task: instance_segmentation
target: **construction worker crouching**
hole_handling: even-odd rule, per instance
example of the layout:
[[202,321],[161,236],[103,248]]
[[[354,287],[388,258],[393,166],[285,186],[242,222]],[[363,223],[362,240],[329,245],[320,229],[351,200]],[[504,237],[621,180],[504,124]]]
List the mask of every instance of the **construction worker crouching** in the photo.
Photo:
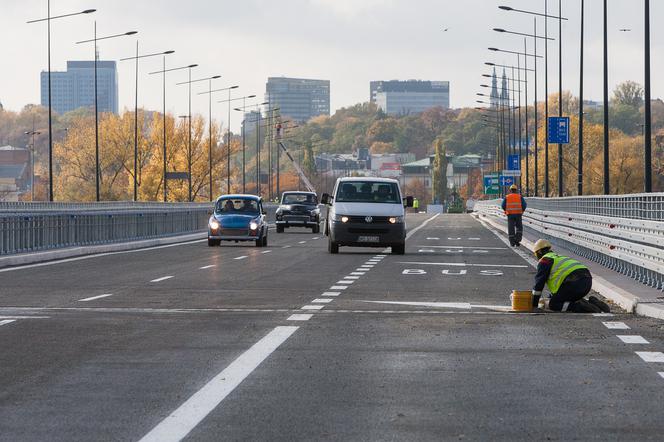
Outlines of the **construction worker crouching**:
[[534,303],[538,302],[545,285],[549,288],[552,295],[548,305],[551,310],[562,312],[593,313],[610,312],[608,305],[594,296],[590,296],[588,302],[584,298],[590,291],[592,287],[592,277],[588,268],[580,262],[568,257],[551,252],[553,247],[549,241],[541,239],[536,242],[534,249],[535,256],[539,259],[533,292]]
[[519,247],[522,239],[523,229],[522,217],[527,207],[527,204],[525,200],[518,192],[518,188],[515,184],[510,187],[510,193],[506,195],[502,203],[502,208],[508,219],[508,233],[510,245],[514,247]]

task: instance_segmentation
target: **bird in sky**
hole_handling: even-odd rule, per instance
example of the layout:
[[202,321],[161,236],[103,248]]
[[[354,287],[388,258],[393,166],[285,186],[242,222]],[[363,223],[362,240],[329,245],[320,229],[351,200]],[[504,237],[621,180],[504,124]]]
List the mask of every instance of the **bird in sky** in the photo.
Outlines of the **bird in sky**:
[[623,28],[624,29],[619,29],[620,32],[631,32],[631,29]]
[[443,32],[447,32],[449,29],[450,28],[445,28],[444,27]]

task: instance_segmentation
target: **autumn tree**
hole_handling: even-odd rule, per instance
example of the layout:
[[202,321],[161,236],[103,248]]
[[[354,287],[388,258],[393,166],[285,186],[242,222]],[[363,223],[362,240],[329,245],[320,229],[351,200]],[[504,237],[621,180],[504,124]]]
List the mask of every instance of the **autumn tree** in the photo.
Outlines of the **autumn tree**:
[[447,162],[446,151],[442,139],[437,139],[434,144],[434,150],[433,179],[433,194],[434,202],[441,204],[446,201],[447,193]]

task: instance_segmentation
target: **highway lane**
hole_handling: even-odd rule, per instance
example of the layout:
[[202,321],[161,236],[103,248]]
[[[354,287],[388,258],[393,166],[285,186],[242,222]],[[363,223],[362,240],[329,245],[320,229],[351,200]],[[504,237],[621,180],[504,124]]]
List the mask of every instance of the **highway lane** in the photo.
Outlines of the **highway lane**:
[[[609,316],[504,313],[511,288],[529,288],[534,268],[469,216],[408,216],[411,230],[428,222],[409,238],[406,256],[393,256],[376,249],[343,249],[340,255],[327,254],[325,237],[307,232],[272,235],[268,249],[234,246],[210,249],[202,243],[97,258],[0,273],[0,318],[16,321],[0,326],[0,440],[135,440],[163,429],[184,428],[190,440],[330,440],[553,439],[659,439],[664,428],[661,406],[664,363],[646,362],[636,351],[657,352],[664,350],[662,322],[618,314]],[[184,406],[188,400],[210,411],[200,417]],[[639,336],[648,344],[627,344],[619,336]],[[78,299],[113,293],[108,297],[82,302]],[[245,372],[238,368],[238,359],[254,368]],[[615,330],[613,323],[622,323],[630,329]]]

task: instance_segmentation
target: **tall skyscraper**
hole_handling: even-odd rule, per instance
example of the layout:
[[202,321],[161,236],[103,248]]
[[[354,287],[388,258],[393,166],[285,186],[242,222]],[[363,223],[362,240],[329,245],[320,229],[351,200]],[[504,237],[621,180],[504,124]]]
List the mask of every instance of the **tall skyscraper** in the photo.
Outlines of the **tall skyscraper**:
[[321,115],[330,115],[330,80],[321,80],[290,78],[282,77],[269,77],[266,86],[266,90],[265,101],[269,101],[271,106],[280,108],[280,114],[293,120],[299,122],[305,122],[314,117]]
[[[54,111],[61,114],[83,107],[94,108],[94,61],[67,61],[67,71],[61,72],[51,72],[52,106]],[[118,113],[118,89],[116,61],[97,61],[97,83],[99,112],[107,112]],[[41,102],[42,106],[48,106],[48,72],[41,71]]]
[[393,80],[389,81],[374,81],[370,82],[370,101],[375,104],[382,110],[389,115],[398,115],[417,114],[434,107],[442,107],[446,109],[450,108],[450,85],[448,81],[430,81],[410,80],[406,81]]

